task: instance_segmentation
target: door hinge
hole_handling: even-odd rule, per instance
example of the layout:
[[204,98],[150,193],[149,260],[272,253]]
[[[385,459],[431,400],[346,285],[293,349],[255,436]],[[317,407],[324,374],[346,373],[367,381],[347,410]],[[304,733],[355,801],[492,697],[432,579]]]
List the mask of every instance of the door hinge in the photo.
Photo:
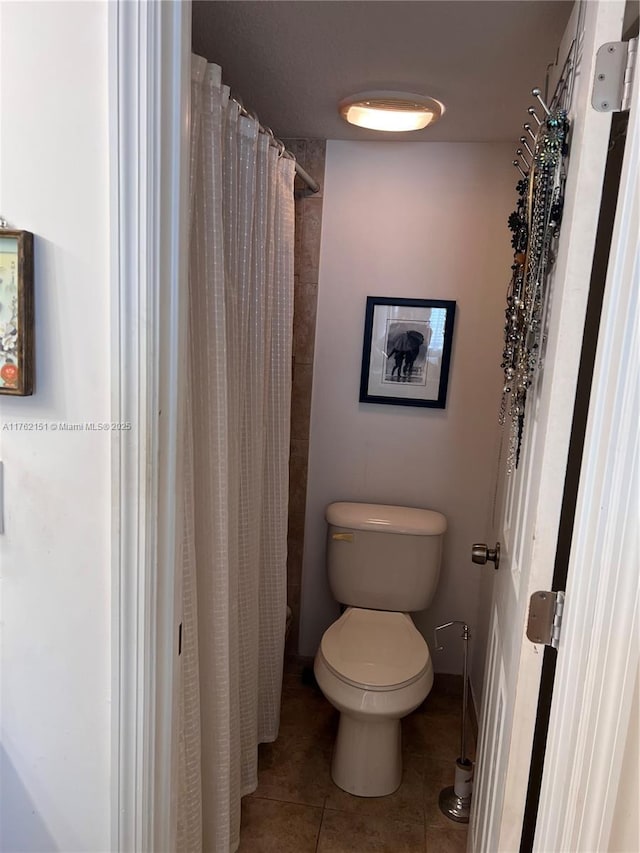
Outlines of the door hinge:
[[631,92],[638,46],[638,37],[625,42],[611,42],[603,44],[599,49],[596,56],[596,64],[592,96],[592,105],[595,110],[601,112],[615,112],[629,110],[631,100]]
[[554,592],[546,591],[538,591],[531,595],[526,633],[529,640],[534,643],[548,645],[557,649],[559,644],[565,595],[563,591]]

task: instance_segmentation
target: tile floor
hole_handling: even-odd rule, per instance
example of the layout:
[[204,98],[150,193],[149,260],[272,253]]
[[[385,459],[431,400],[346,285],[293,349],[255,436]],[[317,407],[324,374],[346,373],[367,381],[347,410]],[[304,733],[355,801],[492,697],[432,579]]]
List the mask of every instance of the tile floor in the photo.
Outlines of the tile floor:
[[[461,678],[454,676],[437,676],[432,692],[421,707],[403,721],[403,781],[397,792],[385,798],[360,798],[352,796],[335,786],[330,777],[330,762],[338,715],[310,680],[301,663],[289,662],[284,678],[280,733],[276,743],[260,745],[258,790],[243,800],[240,853],[455,853],[465,853],[468,825],[455,823],[443,816],[438,807],[438,795],[442,788],[453,784],[454,768],[460,745]],[[468,727],[469,753],[473,757],[473,735]]]

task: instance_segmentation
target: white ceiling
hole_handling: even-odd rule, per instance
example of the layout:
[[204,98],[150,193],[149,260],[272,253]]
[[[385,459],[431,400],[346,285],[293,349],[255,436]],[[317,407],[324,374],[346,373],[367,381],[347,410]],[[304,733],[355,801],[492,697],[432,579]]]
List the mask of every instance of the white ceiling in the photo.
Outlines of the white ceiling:
[[224,82],[282,138],[381,139],[381,134],[349,126],[337,114],[337,103],[346,96],[365,90],[387,89],[423,93],[443,101],[448,111],[433,128],[392,137],[397,139],[447,141],[512,141],[520,136],[534,85],[544,88],[547,65],[555,60],[556,50],[571,9],[572,2],[521,0],[427,0],[318,0],[256,0],[195,0],[193,7],[193,51],[222,66]]

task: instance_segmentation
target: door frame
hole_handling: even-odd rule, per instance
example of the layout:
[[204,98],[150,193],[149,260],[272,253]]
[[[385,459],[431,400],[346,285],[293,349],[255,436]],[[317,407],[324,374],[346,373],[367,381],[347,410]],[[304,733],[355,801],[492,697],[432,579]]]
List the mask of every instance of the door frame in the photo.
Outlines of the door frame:
[[112,851],[172,851],[175,845],[176,714],[178,582],[176,567],[182,509],[180,497],[181,398],[185,343],[188,210],[191,1],[150,2],[115,0],[109,4],[108,64],[109,68],[110,200],[112,275],[111,329],[112,421],[131,425],[130,429],[112,433],[112,804]]
[[[169,851],[175,848],[175,697],[177,629],[176,558],[179,546],[180,420],[182,367],[185,359],[186,238],[188,231],[189,112],[191,36],[191,0],[167,0],[161,3],[115,0],[109,5],[110,166],[112,250],[112,422],[131,422],[132,430],[113,434],[112,457],[113,578],[112,593],[112,851]],[[627,724],[635,674],[633,649],[621,649],[620,619],[607,619],[605,583],[599,597],[575,571],[576,584],[566,602],[565,639],[589,628],[598,664],[585,687],[581,718],[561,717],[563,708],[575,705],[569,686],[578,679],[568,654],[564,665],[572,675],[555,694],[535,849],[550,849],[548,840],[567,816],[556,807],[560,795],[573,799],[567,806],[577,813],[578,779],[584,783],[589,761],[598,757],[593,750],[607,736],[619,771],[625,715]],[[583,476],[575,524],[589,532],[589,512],[595,512],[603,542],[625,515],[611,510],[624,507],[623,475],[610,482],[605,475],[614,461],[621,475],[625,471],[616,452],[623,438],[631,449],[630,410],[622,411],[625,427],[594,405],[589,421]],[[606,821],[595,821],[617,791],[618,777],[587,774],[586,796],[589,837],[605,838]],[[609,394],[617,376],[616,347],[629,346],[630,321],[617,337],[607,326],[593,386]],[[615,588],[628,628],[637,631],[637,610],[628,589],[633,563],[622,560],[624,581]],[[600,514],[597,487],[608,487],[609,514]],[[637,212],[637,193],[633,207],[615,228],[628,230]],[[629,556],[632,544],[628,527],[621,541],[621,556]],[[622,307],[613,279],[605,298]],[[579,595],[590,591],[594,609],[581,608]],[[593,747],[576,762],[576,743]],[[606,448],[600,436],[616,431],[614,442]],[[631,261],[615,256],[609,270]],[[617,665],[607,669],[606,654],[613,654]],[[606,673],[606,690],[593,674]],[[571,562],[584,559],[576,544]],[[634,167],[638,173],[637,130]]]

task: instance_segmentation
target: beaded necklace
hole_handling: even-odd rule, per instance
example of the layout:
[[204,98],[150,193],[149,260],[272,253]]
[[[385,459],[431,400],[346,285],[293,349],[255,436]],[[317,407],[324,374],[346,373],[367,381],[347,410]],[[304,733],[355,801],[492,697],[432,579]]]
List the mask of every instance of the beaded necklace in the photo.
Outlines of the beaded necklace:
[[516,210],[510,215],[508,222],[512,235],[514,258],[505,314],[504,347],[501,367],[504,372],[504,385],[499,420],[502,426],[509,422],[510,430],[506,469],[510,474],[518,464],[523,431],[527,393],[540,364],[548,273],[553,260],[553,247],[559,233],[564,197],[564,158],[567,153],[567,138],[569,127],[566,110],[556,108],[549,112],[538,128],[530,170],[516,186],[518,197]]

